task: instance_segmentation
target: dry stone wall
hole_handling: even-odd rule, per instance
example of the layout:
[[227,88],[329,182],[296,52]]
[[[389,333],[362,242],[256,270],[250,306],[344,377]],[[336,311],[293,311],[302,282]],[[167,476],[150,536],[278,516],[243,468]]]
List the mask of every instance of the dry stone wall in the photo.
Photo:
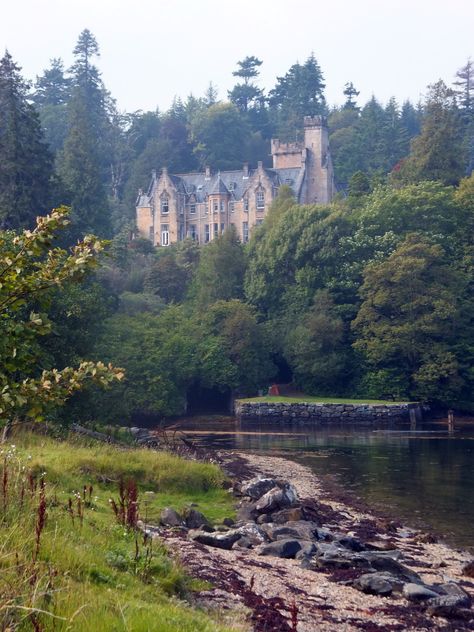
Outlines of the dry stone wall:
[[399,419],[408,419],[410,415],[410,409],[414,410],[416,417],[420,420],[422,411],[418,404],[399,403],[387,404],[341,404],[321,403],[251,402],[237,401],[235,403],[235,413],[238,418],[245,420],[274,421],[296,421],[306,423],[338,422],[342,421],[368,423],[384,421],[393,421]]

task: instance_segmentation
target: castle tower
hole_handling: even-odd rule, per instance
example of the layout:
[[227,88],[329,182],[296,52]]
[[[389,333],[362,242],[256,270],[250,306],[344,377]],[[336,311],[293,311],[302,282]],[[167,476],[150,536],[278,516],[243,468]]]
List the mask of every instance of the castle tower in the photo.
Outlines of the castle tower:
[[306,116],[304,119],[304,145],[306,152],[305,203],[312,203],[323,204],[330,203],[333,197],[335,191],[334,186],[334,178],[332,162],[329,150],[329,144],[328,131],[325,117],[319,116]]

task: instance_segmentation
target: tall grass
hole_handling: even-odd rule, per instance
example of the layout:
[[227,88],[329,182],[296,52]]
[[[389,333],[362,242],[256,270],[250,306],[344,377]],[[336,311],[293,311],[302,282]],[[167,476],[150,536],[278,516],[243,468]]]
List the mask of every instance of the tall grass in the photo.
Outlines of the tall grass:
[[[238,628],[221,625],[204,613],[193,610],[184,600],[192,591],[195,583],[172,557],[161,542],[147,538],[136,529],[138,518],[152,522],[166,503],[179,507],[196,500],[204,513],[214,513],[213,519],[221,519],[231,511],[229,495],[222,489],[223,475],[215,465],[184,461],[171,455],[142,450],[120,450],[110,446],[55,441],[44,437],[26,435],[17,439],[18,445],[5,448],[0,457],[0,631],[79,631],[111,630],[144,631],[224,631]],[[118,512],[111,509],[114,501]]]

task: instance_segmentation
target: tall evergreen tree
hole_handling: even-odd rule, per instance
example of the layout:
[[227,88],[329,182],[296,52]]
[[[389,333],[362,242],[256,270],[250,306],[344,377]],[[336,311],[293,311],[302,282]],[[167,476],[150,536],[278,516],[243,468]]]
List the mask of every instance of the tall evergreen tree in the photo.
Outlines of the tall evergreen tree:
[[351,81],[345,84],[343,93],[347,98],[343,108],[352,109],[358,109],[356,103],[355,98],[360,94],[359,90],[358,92]]
[[454,83],[460,108],[464,134],[464,145],[467,157],[466,175],[470,175],[474,169],[474,64],[469,58],[465,66],[458,70],[456,74],[457,79]]
[[326,113],[326,101],[323,93],[325,86],[322,72],[313,52],[303,64],[295,63],[289,70],[284,77],[278,77],[276,86],[269,93],[269,101],[272,113],[275,119],[279,135],[283,137],[293,137],[301,129],[303,117],[307,115],[316,115]]
[[101,236],[108,235],[110,228],[110,215],[104,182],[107,164],[104,154],[104,146],[108,128],[108,123],[105,107],[106,94],[101,81],[98,69],[92,64],[92,58],[99,54],[98,45],[93,35],[87,29],[81,33],[74,51],[76,60],[71,69],[73,85],[72,97],[68,107],[68,133],[59,162],[59,172],[67,189],[72,210],[72,219],[71,236],[75,239],[86,232],[91,231]]
[[239,68],[231,74],[243,79],[243,83],[236,84],[232,90],[228,94],[230,100],[237,106],[239,110],[246,113],[250,107],[257,108],[262,102],[263,96],[262,92],[251,79],[257,77],[259,73],[259,68],[263,62],[254,56],[247,56],[244,60],[237,62]]
[[6,52],[0,63],[0,229],[30,227],[36,216],[47,211],[51,200],[51,187],[53,171],[52,157],[44,141],[37,112],[29,100],[29,84],[22,78],[19,66],[15,64],[10,54]]
[[457,184],[465,172],[466,154],[463,142],[463,130],[461,118],[456,105],[454,92],[441,81],[431,86],[425,106],[425,114],[420,135],[413,139],[410,156],[394,175],[394,179],[404,183],[425,180],[438,180],[446,184]]
[[44,131],[45,138],[49,145],[51,150],[55,153],[62,148],[67,134],[67,104],[71,95],[71,83],[64,73],[63,63],[61,59],[56,58],[51,60],[51,64],[50,68],[46,69],[40,77],[37,77],[35,84],[35,90],[32,96],[33,101],[38,110],[42,127]]

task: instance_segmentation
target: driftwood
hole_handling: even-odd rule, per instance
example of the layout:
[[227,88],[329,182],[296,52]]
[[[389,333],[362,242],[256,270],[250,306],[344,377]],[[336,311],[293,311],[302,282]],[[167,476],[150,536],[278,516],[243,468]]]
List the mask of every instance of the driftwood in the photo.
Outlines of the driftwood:
[[123,445],[123,442],[122,442],[107,434],[91,430],[77,424],[71,424],[71,430],[79,434],[87,436],[105,442],[113,444]]

